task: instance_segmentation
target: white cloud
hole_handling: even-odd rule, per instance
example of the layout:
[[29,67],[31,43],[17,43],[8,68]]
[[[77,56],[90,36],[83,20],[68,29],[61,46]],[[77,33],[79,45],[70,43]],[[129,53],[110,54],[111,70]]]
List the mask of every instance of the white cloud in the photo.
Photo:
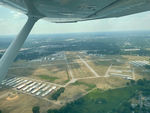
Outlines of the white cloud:
[[[150,12],[147,12],[143,13],[133,15],[118,18],[104,19],[94,20],[81,22],[75,23],[70,23],[58,24],[49,22],[41,19],[35,25],[32,31],[32,33],[36,34],[53,33],[61,33],[80,32],[97,32],[106,31],[131,30],[150,30]],[[23,14],[22,13],[10,10],[3,7],[1,7],[0,10],[0,34],[16,34],[20,31],[22,27],[25,23],[27,19],[27,17]]]
[[10,12],[15,20],[16,19],[22,18],[22,16],[24,16],[22,13],[13,11],[10,11]]

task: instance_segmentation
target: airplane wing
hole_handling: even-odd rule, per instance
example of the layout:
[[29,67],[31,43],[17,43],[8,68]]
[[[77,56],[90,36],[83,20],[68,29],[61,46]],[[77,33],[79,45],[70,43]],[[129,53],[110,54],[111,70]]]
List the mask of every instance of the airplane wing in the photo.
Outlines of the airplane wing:
[[141,12],[148,11],[150,10],[150,0],[0,0],[3,4],[11,7],[21,11],[22,12],[28,15],[29,14],[36,15],[34,16],[39,16],[44,18],[48,18],[51,22],[61,23],[82,21],[87,20],[99,19],[106,18],[119,17],[132,14]]

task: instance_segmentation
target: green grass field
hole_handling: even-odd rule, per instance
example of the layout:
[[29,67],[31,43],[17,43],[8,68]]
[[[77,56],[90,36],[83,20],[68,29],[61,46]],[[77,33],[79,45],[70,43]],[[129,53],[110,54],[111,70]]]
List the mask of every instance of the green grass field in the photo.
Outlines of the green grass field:
[[110,113],[114,110],[118,108],[122,105],[122,103],[126,102],[134,96],[137,88],[135,87],[125,87],[123,88],[114,89],[112,90],[102,91],[98,89],[97,89],[93,91],[87,95],[83,97],[78,100],[73,102],[62,108],[57,112],[55,113]]
[[73,85],[83,85],[88,87],[86,90],[88,91],[96,87],[96,85],[94,84],[89,84],[84,82],[78,81],[72,84]]
[[55,80],[59,78],[55,77],[54,77],[46,75],[38,75],[38,77],[44,80],[51,82],[55,81]]

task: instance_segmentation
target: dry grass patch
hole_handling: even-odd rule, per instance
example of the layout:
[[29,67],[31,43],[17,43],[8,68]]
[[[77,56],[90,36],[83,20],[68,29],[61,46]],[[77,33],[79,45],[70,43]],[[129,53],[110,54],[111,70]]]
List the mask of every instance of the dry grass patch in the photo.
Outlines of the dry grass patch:
[[128,80],[125,80],[119,77],[106,77],[108,78],[104,77],[101,77],[99,78],[88,79],[82,80],[79,81],[84,82],[90,84],[95,84],[97,87],[98,88],[106,90],[112,88],[117,88],[123,86],[125,86],[127,81]]
[[36,69],[32,75],[32,77],[38,79],[47,81],[56,83],[60,84],[64,84],[66,80],[67,81],[69,79],[68,76],[67,69],[64,65],[64,67],[54,66],[49,66],[42,68],[43,67],[37,68],[39,69]]
[[[94,77],[95,76],[85,65],[85,64],[79,62],[81,61],[77,60],[76,59],[76,64],[70,64],[72,72],[75,78],[79,78],[90,77]],[[79,68],[78,68],[74,65],[79,65]]]
[[35,106],[40,106],[40,110],[42,113],[46,113],[47,109],[53,108],[57,108],[58,106],[44,100],[30,96],[23,94],[19,94],[17,99],[10,100],[12,101],[5,99],[7,98],[0,99],[0,106],[1,110],[5,113],[32,113],[32,107]]

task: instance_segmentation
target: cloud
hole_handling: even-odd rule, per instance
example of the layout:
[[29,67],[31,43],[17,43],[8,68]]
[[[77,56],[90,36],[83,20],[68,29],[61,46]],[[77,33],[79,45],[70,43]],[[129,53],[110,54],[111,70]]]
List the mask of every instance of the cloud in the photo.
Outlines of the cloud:
[[[135,15],[126,16],[118,18],[100,19],[96,20],[86,21],[74,23],[60,23],[62,24],[56,23],[52,23],[48,21],[42,19],[37,22],[34,27],[32,31],[32,33],[36,34],[53,33],[62,33],[81,32],[95,32],[112,31],[139,30],[150,30],[150,12],[143,12],[145,13],[133,14]],[[13,11],[2,6],[1,8],[0,6],[0,34],[17,34],[21,29],[27,20],[27,17],[23,14],[19,12]]]
[[4,19],[0,18],[0,22],[4,21]]
[[10,12],[12,15],[14,19],[18,19],[23,17],[24,15],[21,13],[20,12],[10,11]]
[[150,30],[150,12],[144,12],[146,13],[141,13],[133,15],[116,18],[100,19],[96,20],[86,21],[74,23],[69,23],[61,24],[51,23],[47,21],[43,20],[41,20],[38,22],[37,22],[32,31],[33,34],[37,33],[37,32],[41,34],[44,33],[63,33],[80,32],[97,32],[114,31],[122,31],[139,30]]

